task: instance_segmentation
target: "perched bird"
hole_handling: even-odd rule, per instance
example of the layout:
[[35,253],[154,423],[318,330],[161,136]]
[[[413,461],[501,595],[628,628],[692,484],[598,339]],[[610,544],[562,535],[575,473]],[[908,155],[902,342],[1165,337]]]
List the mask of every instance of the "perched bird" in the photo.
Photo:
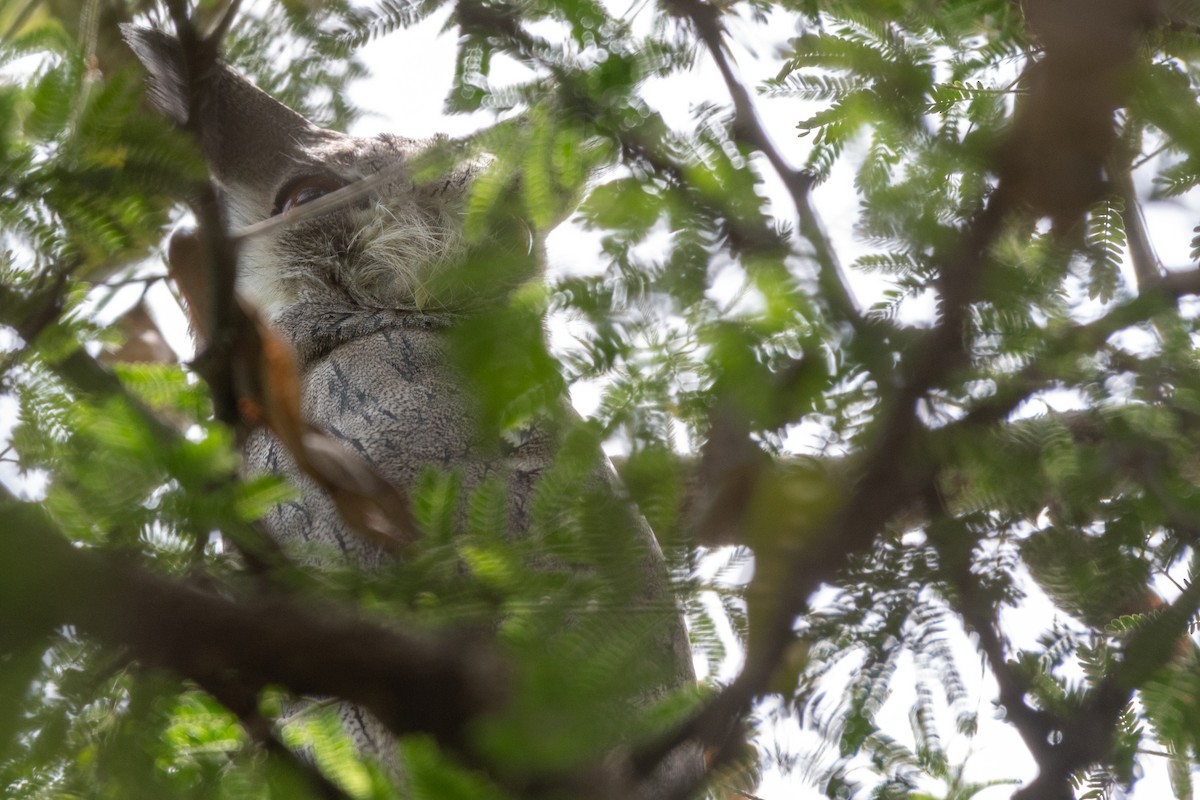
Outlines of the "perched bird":
[[[181,43],[163,32],[127,27],[126,38],[151,75],[151,99],[181,125],[195,112],[206,115],[201,142],[229,229],[237,232],[279,217],[286,223],[242,239],[237,260],[237,292],[257,307],[277,334],[293,348],[300,373],[300,405],[306,417],[395,487],[408,492],[430,469],[457,476],[463,499],[486,483],[505,487],[509,535],[515,539],[540,526],[538,536],[596,535],[555,531],[531,509],[540,493],[571,493],[548,501],[569,508],[602,497],[610,510],[605,545],[629,554],[628,586],[610,587],[597,602],[622,604],[614,613],[637,611],[637,630],[652,631],[641,657],[657,667],[656,684],[630,687],[630,705],[641,706],[695,681],[684,623],[674,599],[660,548],[644,521],[621,495],[609,468],[597,450],[594,468],[575,483],[542,484],[560,450],[563,420],[533,419],[491,442],[480,427],[476,391],[450,356],[449,337],[479,309],[503,300],[505,290],[536,275],[536,245],[518,219],[491,237],[490,252],[516,252],[514,263],[529,264],[496,277],[463,235],[464,202],[486,159],[469,157],[430,180],[415,180],[410,165],[441,140],[420,141],[392,135],[360,138],[321,128],[262,92],[230,66],[217,61],[206,75],[188,77]],[[295,561],[312,569],[352,567],[369,573],[385,570],[393,558],[349,525],[328,493],[299,468],[292,452],[273,434],[262,428],[248,436],[244,454],[248,473],[278,472],[298,489],[296,499],[279,504],[262,520],[267,532]],[[341,705],[343,725],[359,750],[387,761],[394,756],[395,741],[386,728],[356,707]],[[657,769],[658,784],[700,774],[700,753],[686,749]],[[357,185],[365,191],[327,212],[306,217],[304,208],[341,188]],[[561,551],[546,553],[537,568],[572,570]],[[579,574],[596,572],[585,564]]]

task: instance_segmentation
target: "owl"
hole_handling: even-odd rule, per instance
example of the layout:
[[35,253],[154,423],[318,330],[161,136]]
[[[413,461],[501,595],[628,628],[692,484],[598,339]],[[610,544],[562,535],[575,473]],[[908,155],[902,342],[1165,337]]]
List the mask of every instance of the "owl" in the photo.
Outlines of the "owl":
[[[637,690],[633,703],[647,703],[670,689],[695,683],[686,631],[671,591],[661,550],[644,521],[622,498],[606,461],[576,482],[559,480],[549,489],[543,481],[561,447],[561,423],[537,419],[504,434],[502,442],[488,441],[480,426],[477,391],[451,357],[450,339],[475,311],[502,300],[506,289],[531,277],[534,267],[512,269],[511,264],[536,264],[536,245],[518,219],[489,239],[485,252],[513,256],[498,280],[463,235],[464,204],[476,175],[488,166],[486,158],[467,157],[432,177],[413,166],[445,142],[389,135],[361,138],[321,128],[267,95],[231,67],[219,63],[196,83],[203,95],[189,104],[181,48],[172,36],[130,27],[125,36],[150,73],[151,99],[176,122],[186,123],[189,107],[201,109],[208,121],[201,143],[229,230],[244,231],[276,218],[287,222],[240,241],[236,291],[259,309],[277,334],[294,348],[300,374],[301,405],[305,416],[394,486],[409,492],[430,472],[453,476],[464,498],[483,485],[503,486],[509,537],[527,536],[538,494],[567,507],[599,492],[623,510],[609,517],[622,529],[608,532],[614,546],[636,551],[632,607],[657,618],[654,638],[643,657],[658,664],[666,678],[657,686]],[[391,558],[345,523],[331,497],[299,469],[289,451],[265,429],[250,434],[243,452],[247,472],[280,474],[297,489],[294,499],[278,504],[261,523],[294,561],[310,569],[351,568],[368,576],[385,571]],[[391,733],[362,710],[344,703],[339,710],[346,730],[358,749],[389,764],[396,749]],[[699,775],[700,754],[688,751],[659,768],[660,781]],[[364,187],[353,200],[319,215],[302,213],[325,196],[348,185]],[[545,563],[561,569],[562,555],[546,553]],[[540,535],[554,540],[544,521]],[[303,713],[302,701],[290,713]]]

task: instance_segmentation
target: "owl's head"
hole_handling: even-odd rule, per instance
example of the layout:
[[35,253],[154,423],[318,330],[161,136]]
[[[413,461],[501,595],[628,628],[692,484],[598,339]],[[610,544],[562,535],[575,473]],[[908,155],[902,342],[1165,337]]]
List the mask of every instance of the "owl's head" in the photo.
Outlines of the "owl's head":
[[[467,159],[432,179],[415,182],[409,164],[440,141],[418,140],[389,135],[361,138],[321,128],[263,92],[230,66],[217,62],[211,73],[192,83],[200,90],[199,107],[206,116],[202,148],[212,170],[230,229],[236,231],[282,214],[286,223],[244,240],[239,252],[238,290],[274,317],[296,301],[330,302],[369,308],[428,310],[452,309],[472,303],[472,279],[462,267],[467,249],[462,232],[463,201],[481,160]],[[159,31],[127,26],[124,35],[151,75],[150,94],[156,105],[181,125],[188,121],[189,109],[183,52],[178,40]],[[371,176],[377,176],[366,195],[311,219],[295,212],[299,207]]]

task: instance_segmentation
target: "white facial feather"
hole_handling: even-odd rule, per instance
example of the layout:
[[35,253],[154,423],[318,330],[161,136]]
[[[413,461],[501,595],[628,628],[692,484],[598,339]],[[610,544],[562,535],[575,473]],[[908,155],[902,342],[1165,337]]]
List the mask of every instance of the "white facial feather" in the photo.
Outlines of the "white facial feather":
[[454,212],[445,209],[434,211],[419,208],[413,202],[377,202],[370,210],[371,219],[355,232],[354,245],[362,254],[353,265],[348,288],[353,299],[366,306],[376,305],[387,308],[413,308],[419,310],[444,310],[453,303],[453,298],[434,295],[431,278],[456,266],[466,251],[461,221],[454,219]]

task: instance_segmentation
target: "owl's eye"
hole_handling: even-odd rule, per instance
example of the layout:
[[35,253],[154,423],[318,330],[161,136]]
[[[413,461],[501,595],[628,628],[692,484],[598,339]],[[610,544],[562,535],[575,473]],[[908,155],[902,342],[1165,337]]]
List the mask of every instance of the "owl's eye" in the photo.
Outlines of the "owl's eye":
[[284,213],[298,206],[311,202],[344,186],[344,182],[336,178],[326,175],[301,177],[286,184],[278,194],[275,205],[275,214]]

